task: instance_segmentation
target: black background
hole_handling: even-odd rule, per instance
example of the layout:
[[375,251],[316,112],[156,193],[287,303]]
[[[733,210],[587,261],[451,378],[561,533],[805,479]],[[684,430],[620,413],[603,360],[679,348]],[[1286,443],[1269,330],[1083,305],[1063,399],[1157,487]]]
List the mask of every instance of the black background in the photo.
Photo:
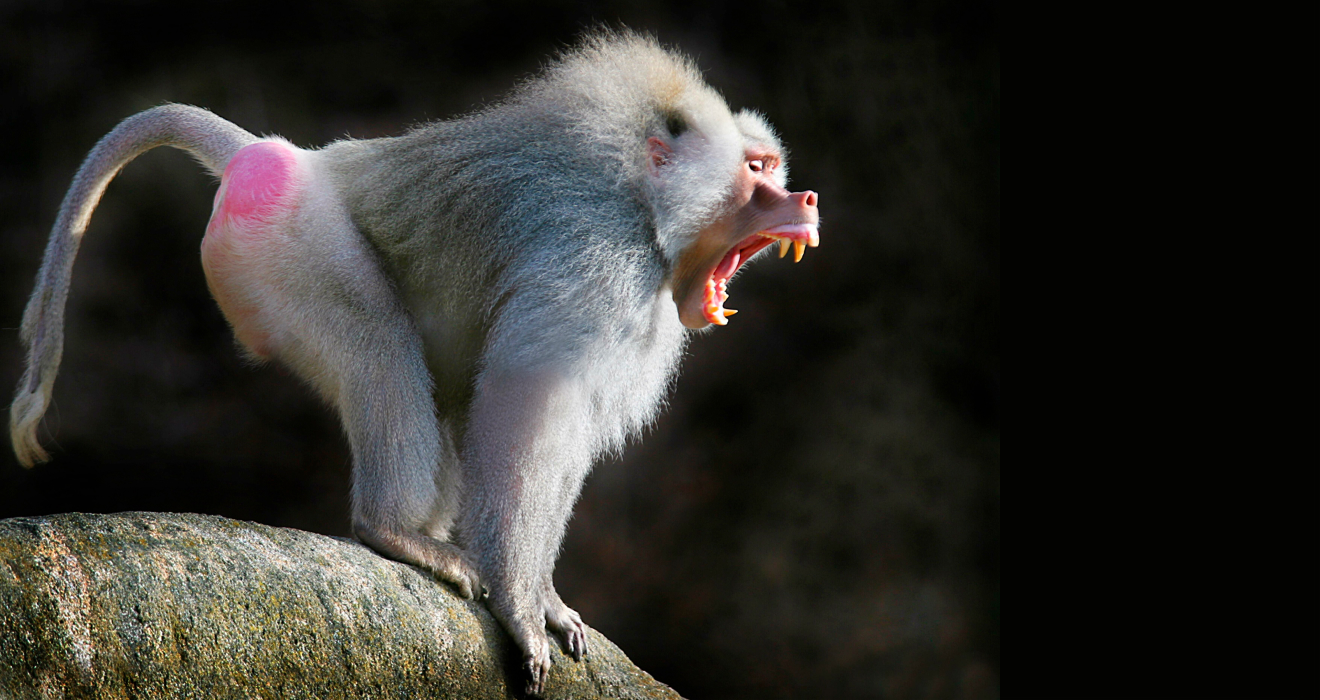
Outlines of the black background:
[[[395,134],[416,121],[454,116],[490,102],[597,21],[648,31],[693,55],[732,106],[761,109],[791,148],[792,187],[820,192],[822,244],[799,264],[767,259],[731,285],[732,323],[693,341],[669,409],[652,432],[618,459],[599,463],[577,508],[555,577],[565,600],[655,677],[694,698],[991,698],[999,696],[1000,340],[1000,72],[997,4],[972,2],[543,2],[208,2],[141,2],[10,2],[0,6],[0,140],[0,386],[14,386],[21,360],[16,328],[58,204],[81,157],[119,119],[166,101],[202,105],[257,134],[280,134],[301,146]],[[196,511],[339,535],[347,534],[348,452],[333,415],[278,367],[246,367],[208,293],[196,258],[215,185],[185,154],[163,148],[138,158],[110,187],[90,227],[75,270],[62,371],[43,435],[56,461],[25,472],[7,451],[0,458],[0,517],[74,511]]]

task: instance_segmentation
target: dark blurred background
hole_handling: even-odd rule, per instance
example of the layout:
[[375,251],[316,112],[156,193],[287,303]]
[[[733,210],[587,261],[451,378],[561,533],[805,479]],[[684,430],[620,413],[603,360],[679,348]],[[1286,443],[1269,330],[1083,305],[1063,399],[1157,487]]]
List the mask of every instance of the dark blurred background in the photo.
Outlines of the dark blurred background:
[[[202,105],[258,134],[279,134],[302,146],[395,134],[416,121],[455,116],[490,102],[597,21],[648,31],[693,55],[731,105],[765,112],[790,148],[792,185],[821,192],[822,244],[797,265],[770,259],[740,276],[732,292],[739,317],[692,342],[670,409],[643,442],[597,467],[578,506],[556,575],[564,599],[655,677],[692,698],[996,698],[1000,672],[999,40],[997,4],[975,2],[501,2],[69,2],[5,0],[0,9],[0,373],[0,387],[13,387],[21,368],[16,328],[58,204],[82,156],[120,119],[165,101]],[[334,418],[302,385],[277,367],[246,367],[205,286],[197,256],[215,185],[184,153],[163,148],[139,158],[110,186],[79,254],[69,308],[64,362],[44,434],[56,460],[29,472],[6,449],[0,459],[0,517],[75,511],[196,511],[346,536],[349,453]]]

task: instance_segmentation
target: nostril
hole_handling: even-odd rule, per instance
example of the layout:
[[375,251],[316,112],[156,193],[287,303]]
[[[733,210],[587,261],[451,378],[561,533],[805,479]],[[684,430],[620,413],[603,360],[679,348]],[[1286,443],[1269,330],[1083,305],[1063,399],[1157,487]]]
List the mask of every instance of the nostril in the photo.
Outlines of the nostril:
[[814,207],[817,206],[818,196],[814,191],[807,191],[804,203],[808,206]]

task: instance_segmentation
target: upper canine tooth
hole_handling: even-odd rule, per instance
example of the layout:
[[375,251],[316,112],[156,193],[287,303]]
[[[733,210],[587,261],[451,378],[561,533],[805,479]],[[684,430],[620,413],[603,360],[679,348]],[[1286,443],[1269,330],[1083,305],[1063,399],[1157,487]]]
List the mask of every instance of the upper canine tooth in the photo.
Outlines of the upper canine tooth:
[[795,241],[793,242],[795,257],[794,263],[801,261],[805,251],[806,245],[803,241]]
[[785,238],[779,238],[780,251],[779,252],[779,259],[785,257],[789,249],[790,245],[790,241]]

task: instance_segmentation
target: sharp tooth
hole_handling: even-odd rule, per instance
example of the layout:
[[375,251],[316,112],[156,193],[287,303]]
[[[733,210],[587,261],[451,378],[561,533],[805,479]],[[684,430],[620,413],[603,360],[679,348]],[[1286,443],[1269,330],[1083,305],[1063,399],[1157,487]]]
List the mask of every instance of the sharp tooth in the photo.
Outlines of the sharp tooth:
[[784,258],[789,250],[790,245],[790,241],[785,238],[780,238],[779,241],[780,249],[779,254],[779,258]]
[[725,317],[731,316],[739,312],[735,309],[723,309],[723,313]]
[[802,241],[795,241],[793,242],[795,258],[794,263],[799,262],[802,258],[804,254],[806,246]]

